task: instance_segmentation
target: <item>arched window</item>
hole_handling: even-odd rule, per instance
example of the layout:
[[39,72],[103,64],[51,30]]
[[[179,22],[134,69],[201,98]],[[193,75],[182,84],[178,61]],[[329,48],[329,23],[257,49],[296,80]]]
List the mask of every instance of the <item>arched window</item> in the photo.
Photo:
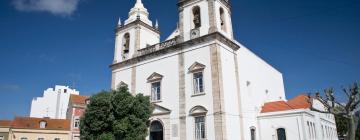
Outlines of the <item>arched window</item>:
[[129,52],[130,38],[130,34],[128,33],[126,33],[123,38],[123,52],[122,50],[123,55],[130,53]]
[[256,140],[256,131],[255,127],[251,127],[250,130],[251,136],[251,140]]
[[226,20],[224,10],[223,8],[220,8],[219,13],[220,11],[220,20],[221,30],[225,31],[226,32],[227,31],[226,26]]
[[197,28],[201,27],[201,16],[200,7],[199,6],[195,6],[192,11],[193,13],[193,23],[195,28]]
[[286,132],[284,128],[278,128],[277,130],[277,134],[278,140],[286,140]]

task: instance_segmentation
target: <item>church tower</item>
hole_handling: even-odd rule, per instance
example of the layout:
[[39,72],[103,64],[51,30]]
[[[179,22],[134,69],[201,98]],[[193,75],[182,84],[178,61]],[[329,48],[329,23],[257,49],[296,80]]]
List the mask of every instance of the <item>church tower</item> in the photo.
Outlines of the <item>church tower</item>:
[[151,20],[149,20],[149,13],[143,4],[141,0],[136,0],[135,6],[130,10],[128,19],[123,24],[120,18],[117,26],[115,30],[116,37],[115,38],[115,48],[114,63],[121,62],[127,60],[136,56],[138,51],[149,46],[156,44],[160,42],[160,33],[158,27],[158,22],[154,26]]
[[179,0],[178,6],[179,6],[179,18],[180,23],[179,23],[181,35],[185,41],[192,39],[212,33],[217,32],[221,33],[228,38],[233,39],[233,31],[231,19],[231,14],[229,0]]

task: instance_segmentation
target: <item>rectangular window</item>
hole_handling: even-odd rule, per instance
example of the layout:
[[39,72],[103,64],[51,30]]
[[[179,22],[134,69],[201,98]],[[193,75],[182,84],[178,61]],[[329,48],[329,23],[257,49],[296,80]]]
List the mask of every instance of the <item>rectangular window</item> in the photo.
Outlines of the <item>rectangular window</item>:
[[44,140],[44,138],[38,138],[38,140]]
[[74,124],[74,128],[79,128],[80,126],[80,119],[75,119]]
[[56,138],[53,140],[60,140],[60,138]]
[[205,129],[205,117],[203,116],[199,117],[195,117],[195,139],[198,140],[204,139],[206,138]]
[[161,99],[161,83],[159,82],[153,82],[155,83],[151,83],[151,97],[152,101],[160,101]]
[[203,76],[203,72],[197,72],[199,73],[194,73],[193,76],[194,94],[196,94],[203,93],[204,91]]
[[19,140],[29,140],[25,137],[23,137]]
[[4,136],[0,136],[0,140],[4,140]]

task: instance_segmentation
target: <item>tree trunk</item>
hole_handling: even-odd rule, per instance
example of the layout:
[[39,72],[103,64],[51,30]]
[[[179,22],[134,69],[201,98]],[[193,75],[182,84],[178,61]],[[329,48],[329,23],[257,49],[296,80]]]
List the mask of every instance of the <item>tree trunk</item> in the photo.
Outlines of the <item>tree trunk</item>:
[[356,126],[357,128],[356,123],[356,119],[355,121],[356,117],[354,115],[350,115],[352,116],[348,119],[348,123],[349,127],[347,128],[349,128],[347,136],[347,140],[355,140],[356,134]]

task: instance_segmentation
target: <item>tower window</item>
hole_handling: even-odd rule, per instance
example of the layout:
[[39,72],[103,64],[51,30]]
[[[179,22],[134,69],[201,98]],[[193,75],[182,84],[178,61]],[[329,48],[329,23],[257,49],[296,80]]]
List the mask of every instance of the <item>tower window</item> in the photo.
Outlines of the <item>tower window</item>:
[[223,8],[220,8],[219,12],[220,10],[220,20],[221,30],[226,31],[224,32],[228,31],[226,29],[226,21],[225,14]]
[[130,35],[131,34],[127,33],[124,35],[123,42],[123,54],[128,54],[129,52],[130,39]]
[[193,19],[194,27],[197,28],[201,27],[201,16],[200,7],[199,6],[195,6],[192,11],[193,13]]

